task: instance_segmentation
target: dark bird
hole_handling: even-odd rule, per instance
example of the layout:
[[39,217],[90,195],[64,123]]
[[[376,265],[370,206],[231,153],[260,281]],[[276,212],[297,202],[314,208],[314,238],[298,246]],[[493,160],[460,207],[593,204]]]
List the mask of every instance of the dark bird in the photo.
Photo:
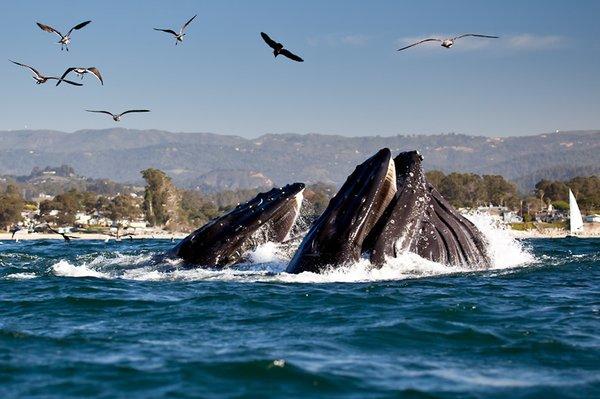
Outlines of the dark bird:
[[283,44],[277,42],[273,40],[265,33],[261,31],[261,36],[268,46],[272,48],[274,56],[282,55],[292,60],[299,62],[303,62],[303,59],[284,48]]
[[89,68],[81,67],[71,67],[66,70],[60,78],[62,80],[59,80],[56,84],[57,87],[61,82],[70,72],[75,72],[82,80],[84,76],[84,75],[88,73],[90,73],[94,75],[101,83],[103,86],[103,79],[101,75],[99,70],[95,67],[87,67]]
[[48,226],[48,229],[52,232],[56,234],[58,234],[62,236],[65,242],[70,242],[71,239],[76,239],[78,238],[74,236],[70,236],[64,233],[60,233],[60,232]]
[[466,37],[494,38],[500,38],[497,36],[493,36],[477,34],[472,34],[465,34],[452,38],[443,39],[435,38],[430,38],[422,40],[404,47],[397,50],[397,51],[401,51],[423,43],[433,41],[440,42],[442,47],[449,49],[453,46],[455,41],[458,39]]
[[41,29],[47,32],[53,33],[57,34],[60,38],[57,44],[61,44],[61,52],[64,48],[69,52],[68,46],[71,41],[70,35],[74,30],[78,30],[84,27],[89,24],[92,20],[88,20],[77,25],[70,29],[66,35],[61,34],[59,31],[50,26],[37,22],[36,23]]
[[22,230],[24,230],[18,226],[14,225],[9,231],[11,234],[12,232],[11,238],[14,238],[16,233]]
[[112,116],[113,120],[117,122],[120,121],[121,117],[126,114],[131,113],[135,113],[150,112],[150,110],[147,110],[143,109],[141,110],[128,110],[119,114],[114,114],[108,111],[100,110],[86,110],[87,112],[100,113],[106,114]]
[[9,61],[17,65],[27,68],[31,70],[33,74],[33,78],[36,82],[37,84],[41,84],[45,83],[49,80],[54,80],[63,81],[72,85],[78,86],[82,86],[82,84],[78,83],[68,80],[56,77],[50,77],[42,75],[41,73],[34,68],[25,64],[24,64],[10,60]]
[[176,42],[175,41],[176,46],[179,42],[183,42],[184,36],[186,35],[185,31],[188,25],[195,19],[197,15],[195,15],[183,25],[179,31],[180,32],[176,32],[170,29],[166,29],[154,28],[154,30],[159,31],[165,32],[171,34],[175,36]]

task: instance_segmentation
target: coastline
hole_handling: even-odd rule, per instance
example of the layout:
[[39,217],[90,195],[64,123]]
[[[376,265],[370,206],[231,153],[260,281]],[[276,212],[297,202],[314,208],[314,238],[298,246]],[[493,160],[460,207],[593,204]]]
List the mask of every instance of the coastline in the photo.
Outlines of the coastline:
[[[539,230],[534,229],[528,230],[507,230],[514,238],[521,239],[564,238],[568,235],[568,231],[562,229],[550,228]],[[13,239],[12,233],[0,232],[0,241],[23,240],[64,240],[59,234],[18,232]],[[179,240],[184,238],[190,233],[180,232],[158,232],[153,234],[148,233],[140,234],[130,237],[134,240],[147,239],[172,239]],[[67,234],[71,237],[75,237],[76,240],[114,240],[117,238],[111,235],[96,233],[83,233],[77,232]],[[600,225],[587,228],[581,233],[577,234],[577,237],[584,238],[600,238]],[[129,239],[129,236],[120,238],[123,241]]]
[[[569,235],[569,231],[563,229],[553,228],[540,228],[542,229],[519,230],[508,230],[512,235],[513,237],[522,239],[539,238],[564,238]],[[583,232],[576,234],[577,237],[582,238],[600,238],[600,224],[590,226],[585,226]]]
[[[61,235],[49,233],[38,233],[18,232],[13,238],[11,233],[2,232],[0,235],[0,241],[17,240],[63,240]],[[172,233],[164,232],[160,232],[153,234],[148,234],[148,233],[132,236],[132,240],[147,239],[181,239],[186,237],[189,233],[177,232]],[[75,237],[76,240],[114,240],[117,238],[111,235],[96,233],[81,233],[77,232],[67,234],[71,237]],[[120,240],[124,241],[129,239],[129,236],[125,237],[121,237]]]

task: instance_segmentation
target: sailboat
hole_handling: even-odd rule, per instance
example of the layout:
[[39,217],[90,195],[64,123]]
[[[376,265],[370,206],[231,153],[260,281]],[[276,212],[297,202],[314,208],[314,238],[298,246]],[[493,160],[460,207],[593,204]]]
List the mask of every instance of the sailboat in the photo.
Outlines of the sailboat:
[[574,195],[569,188],[569,219],[570,218],[569,234],[568,236],[572,237],[576,237],[576,233],[583,232],[583,221],[582,216]]

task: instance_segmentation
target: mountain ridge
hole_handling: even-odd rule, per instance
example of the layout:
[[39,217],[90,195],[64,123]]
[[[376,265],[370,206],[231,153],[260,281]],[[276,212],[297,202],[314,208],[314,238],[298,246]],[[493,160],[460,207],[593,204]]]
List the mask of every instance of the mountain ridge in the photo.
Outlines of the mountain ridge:
[[501,174],[506,178],[523,184],[522,189],[530,189],[532,176],[565,176],[565,170],[595,170],[592,166],[600,164],[600,130],[574,131],[523,136],[493,137],[458,134],[375,136],[349,137],[338,135],[284,133],[280,134],[267,133],[255,138],[209,133],[176,133],[165,131],[112,128],[103,130],[84,129],[70,133],[48,130],[0,131],[0,174],[21,175],[29,173],[33,167],[68,164],[84,175],[96,178],[107,178],[122,182],[139,183],[141,179],[140,170],[150,167],[161,169],[171,175],[176,183],[183,186],[191,186],[202,176],[216,170],[248,171],[261,173],[277,185],[295,181],[341,184],[355,166],[380,148],[388,147],[395,153],[405,150],[419,149],[425,157],[424,165],[427,170],[438,169],[446,173],[455,171],[485,174]]

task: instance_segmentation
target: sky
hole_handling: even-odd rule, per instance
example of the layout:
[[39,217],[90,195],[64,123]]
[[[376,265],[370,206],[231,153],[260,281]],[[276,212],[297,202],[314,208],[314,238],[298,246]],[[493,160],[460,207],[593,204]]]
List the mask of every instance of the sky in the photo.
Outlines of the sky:
[[[316,133],[352,136],[455,133],[492,136],[510,136],[567,130],[600,128],[600,1],[521,1],[360,1],[356,0],[248,1],[98,1],[94,2],[6,0],[0,3],[0,48],[6,61],[0,62],[0,130],[43,129],[69,131],[115,127],[229,134],[252,138],[269,133]],[[35,85],[28,71],[10,63],[10,59],[31,65],[47,75],[60,75],[67,67],[97,66],[103,74],[105,85],[86,75],[83,87]],[[463,33],[498,35],[500,39],[460,39],[450,51],[434,43],[399,52],[394,51],[410,41],[435,35],[454,36]],[[36,20],[63,31],[88,18],[94,22],[73,34],[69,52],[60,51],[56,36],[38,29]],[[305,59],[304,64],[274,56],[259,35],[262,30]],[[189,28],[184,44],[175,46],[172,37],[151,28],[178,28],[195,13],[199,15]],[[132,108],[149,108],[152,113],[128,115],[117,124],[105,115],[86,113],[84,109],[105,109],[117,112]]]

